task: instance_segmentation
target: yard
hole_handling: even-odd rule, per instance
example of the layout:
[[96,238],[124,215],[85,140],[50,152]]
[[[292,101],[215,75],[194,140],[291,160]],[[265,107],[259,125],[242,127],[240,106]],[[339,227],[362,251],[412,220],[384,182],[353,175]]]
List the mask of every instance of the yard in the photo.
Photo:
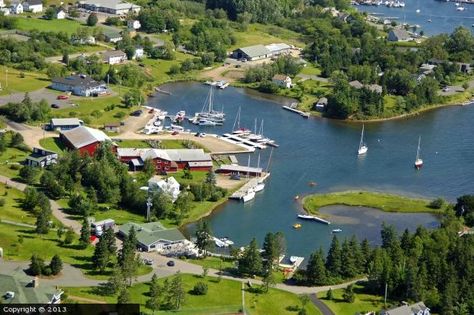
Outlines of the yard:
[[25,211],[21,208],[21,201],[24,197],[23,192],[13,188],[8,187],[4,184],[0,183],[0,220],[8,220],[21,223],[30,224],[34,224],[36,220],[33,214]]
[[10,178],[14,178],[18,176],[19,170],[21,168],[21,164],[26,158],[29,153],[15,148],[7,148],[4,152],[0,154],[0,174],[6,176]]
[[58,154],[62,154],[65,152],[66,148],[65,148],[63,143],[60,141],[59,137],[47,137],[49,138],[44,138],[39,140],[39,145],[40,143],[41,147],[47,150],[58,153]]
[[12,68],[2,67],[2,75],[0,75],[0,95],[7,95],[13,93],[22,93],[35,91],[39,89],[47,87],[50,83],[50,80],[43,73],[22,71]]
[[250,24],[246,31],[234,33],[237,40],[235,45],[234,45],[227,50],[233,50],[237,48],[261,44],[265,45],[273,43],[279,43],[283,42],[287,44],[302,47],[305,45],[300,39],[300,35],[296,33],[286,29],[276,26],[272,25],[254,24]]
[[57,20],[59,19],[48,20],[36,18],[18,18],[17,27],[19,30],[28,31],[35,30],[49,32],[57,32],[61,31],[66,33],[71,34],[75,33],[78,28],[84,25],[74,20],[64,19]]
[[[223,279],[220,282],[215,278],[208,277],[202,278],[196,275],[182,274],[185,294],[185,300],[180,310],[172,312],[174,314],[220,314],[239,313],[242,309],[242,299],[241,282]],[[275,289],[271,289],[267,294],[260,294],[252,293],[247,290],[244,295],[247,314],[256,315],[264,315],[297,314],[298,308],[301,304],[297,296],[293,294]],[[115,296],[99,296],[94,288],[65,288],[66,295],[74,296],[112,303],[118,301]],[[150,315],[152,311],[146,308],[145,304],[148,298],[146,294],[149,290],[149,283],[142,283],[132,286],[129,290],[132,301],[140,304],[140,311]],[[208,285],[208,291],[206,295],[195,295],[191,294],[192,289],[197,282],[203,282]],[[307,314],[320,314],[312,304],[308,303],[306,307]],[[170,313],[170,312],[161,311],[153,313],[158,314]],[[164,279],[158,280],[162,284]],[[296,308],[296,312],[291,310]]]

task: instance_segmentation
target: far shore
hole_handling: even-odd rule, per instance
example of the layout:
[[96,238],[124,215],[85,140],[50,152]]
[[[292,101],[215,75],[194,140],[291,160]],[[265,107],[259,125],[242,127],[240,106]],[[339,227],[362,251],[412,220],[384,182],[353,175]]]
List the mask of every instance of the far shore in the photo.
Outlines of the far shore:
[[318,214],[321,207],[335,205],[358,206],[373,208],[388,212],[419,213],[425,213],[440,214],[444,212],[449,205],[446,201],[438,209],[431,205],[432,200],[425,199],[411,198],[405,196],[394,194],[365,191],[343,191],[324,194],[314,194],[304,197],[302,201],[303,209],[310,214]]

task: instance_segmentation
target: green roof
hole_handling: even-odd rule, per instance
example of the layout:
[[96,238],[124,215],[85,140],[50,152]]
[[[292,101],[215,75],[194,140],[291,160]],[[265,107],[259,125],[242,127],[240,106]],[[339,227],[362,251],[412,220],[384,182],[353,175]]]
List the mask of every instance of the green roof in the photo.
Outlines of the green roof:
[[43,284],[40,278],[39,285],[34,289],[30,284],[34,277],[30,277],[24,274],[23,270],[19,267],[16,271],[8,275],[0,274],[0,292],[2,295],[9,291],[15,292],[15,296],[11,303],[19,303],[23,304],[28,303],[48,303],[56,291],[54,287]]
[[270,54],[271,53],[269,49],[263,45],[255,45],[253,46],[243,47],[239,49],[249,57],[251,58],[258,57]]
[[129,222],[119,227],[119,231],[120,233],[127,236],[132,226],[134,227],[137,235],[138,242],[146,246],[149,246],[161,240],[164,241],[179,241],[185,239],[184,235],[176,228],[172,229],[166,229],[158,222],[153,222],[141,224],[133,223],[134,222]]

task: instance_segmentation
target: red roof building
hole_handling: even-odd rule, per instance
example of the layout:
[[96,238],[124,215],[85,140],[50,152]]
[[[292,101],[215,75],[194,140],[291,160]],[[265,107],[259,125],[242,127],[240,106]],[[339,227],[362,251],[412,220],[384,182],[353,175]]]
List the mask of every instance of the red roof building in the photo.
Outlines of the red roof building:
[[[78,150],[82,154],[87,154],[91,156],[93,155],[101,143],[105,141],[112,141],[106,134],[99,130],[83,126],[72,129],[60,133],[60,138],[66,147],[72,150]],[[114,145],[114,150],[116,148]]]

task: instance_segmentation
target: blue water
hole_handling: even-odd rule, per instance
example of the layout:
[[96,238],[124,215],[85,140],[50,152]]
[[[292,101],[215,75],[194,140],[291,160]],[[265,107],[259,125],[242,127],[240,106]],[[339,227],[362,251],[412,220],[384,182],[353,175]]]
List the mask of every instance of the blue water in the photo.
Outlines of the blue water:
[[[465,11],[457,11],[454,2],[447,2],[431,0],[405,0],[405,8],[389,8],[384,5],[378,6],[355,6],[358,10],[370,13],[377,13],[377,17],[397,17],[397,23],[407,23],[411,25],[417,24],[422,27],[416,31],[424,30],[425,35],[434,35],[442,33],[451,33],[457,26],[463,26],[472,29],[471,25],[474,23],[474,4],[464,4]],[[418,8],[421,13],[415,13]],[[431,18],[432,22],[427,21]]]
[[[217,108],[223,106],[227,116],[226,124],[221,127],[213,127],[202,130],[220,134],[231,130],[238,107],[242,106],[241,125],[253,128],[255,117],[264,118],[264,133],[281,145],[274,150],[270,169],[271,175],[263,192],[258,193],[256,199],[247,204],[231,201],[224,205],[211,216],[207,218],[215,235],[229,237],[239,245],[245,245],[255,236],[261,242],[268,231],[283,231],[287,239],[289,254],[306,256],[321,246],[326,248],[332,236],[331,231],[336,225],[327,226],[313,222],[303,222],[302,230],[295,230],[291,227],[297,220],[296,215],[300,209],[293,196],[349,189],[364,189],[402,193],[407,195],[434,198],[440,196],[452,201],[459,195],[474,192],[474,141],[472,137],[474,130],[474,106],[452,107],[427,112],[414,118],[365,124],[366,140],[369,150],[365,157],[358,158],[356,153],[362,125],[332,120],[315,118],[307,119],[282,109],[281,99],[275,100],[263,98],[257,92],[229,87],[225,90],[218,90],[215,94],[215,104]],[[436,226],[436,219],[430,214],[407,215],[403,214],[389,214],[377,211],[379,218],[367,226],[370,216],[356,224],[334,223],[343,229],[343,237],[355,233],[359,238],[368,237],[372,242],[379,243],[380,222],[385,221],[403,228],[415,229],[418,224],[430,227]],[[183,109],[189,114],[200,111],[209,88],[199,83],[176,83],[162,88],[172,92],[173,96],[159,95],[150,99],[150,104],[173,113]],[[425,164],[421,171],[415,171],[413,167],[416,151],[418,136],[422,136],[422,154]],[[256,166],[258,153],[262,154],[262,163],[265,168],[270,150],[268,149],[251,154],[251,164]],[[248,155],[238,157],[242,164],[247,164]],[[363,216],[354,210],[352,217],[356,219]],[[313,180],[318,185],[312,188],[307,184]],[[189,128],[199,128],[189,124]]]

